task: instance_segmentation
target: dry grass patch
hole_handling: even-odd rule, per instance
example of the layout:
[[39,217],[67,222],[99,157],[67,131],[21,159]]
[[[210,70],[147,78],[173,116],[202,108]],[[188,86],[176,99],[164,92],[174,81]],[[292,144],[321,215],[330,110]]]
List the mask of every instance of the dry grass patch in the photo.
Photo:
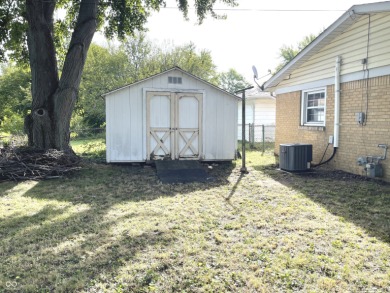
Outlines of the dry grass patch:
[[296,175],[275,171],[273,155],[253,152],[248,154],[249,174],[242,176],[239,171],[240,163],[219,165],[210,171],[215,180],[209,183],[161,185],[156,177],[154,169],[137,166],[90,164],[70,177],[51,181],[0,184],[0,232],[1,242],[0,291],[49,292],[291,292],[387,292],[390,287],[390,227],[390,185],[320,172],[310,175]]

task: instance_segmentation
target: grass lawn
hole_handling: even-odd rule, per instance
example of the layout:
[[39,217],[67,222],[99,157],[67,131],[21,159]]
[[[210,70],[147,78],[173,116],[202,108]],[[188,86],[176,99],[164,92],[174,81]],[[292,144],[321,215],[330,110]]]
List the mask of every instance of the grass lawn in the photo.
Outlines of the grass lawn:
[[[299,175],[277,171],[274,166],[275,160],[271,152],[247,152],[249,174],[240,175],[240,161],[214,166],[209,173],[216,179],[206,184],[200,183],[169,185],[160,184],[152,167],[98,164],[88,160],[83,169],[66,178],[39,182],[30,181],[19,183],[0,183],[0,292],[252,292],[390,292],[390,185],[366,180],[340,172],[319,171],[313,174]],[[99,152],[99,141],[89,148],[82,143],[73,146],[77,151],[91,157],[89,151]]]

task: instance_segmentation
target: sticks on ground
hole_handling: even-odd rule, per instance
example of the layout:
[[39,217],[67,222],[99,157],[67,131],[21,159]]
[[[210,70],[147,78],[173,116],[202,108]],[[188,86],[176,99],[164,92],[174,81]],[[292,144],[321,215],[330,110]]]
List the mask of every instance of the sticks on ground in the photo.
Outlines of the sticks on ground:
[[56,178],[60,177],[69,172],[80,169],[79,165],[80,159],[72,152],[66,152],[54,150],[41,151],[30,148],[8,148],[4,149],[0,149],[0,182],[12,180],[16,181],[27,180],[38,180]]

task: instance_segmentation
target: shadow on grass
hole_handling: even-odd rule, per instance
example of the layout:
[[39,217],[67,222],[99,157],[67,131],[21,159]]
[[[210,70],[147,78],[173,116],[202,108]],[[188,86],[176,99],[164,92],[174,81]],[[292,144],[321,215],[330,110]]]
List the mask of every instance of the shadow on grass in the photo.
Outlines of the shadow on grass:
[[163,184],[159,181],[154,167],[147,166],[117,165],[94,164],[90,167],[74,173],[72,176],[58,180],[40,182],[24,196],[40,199],[46,199],[63,201],[75,203],[83,203],[95,206],[110,206],[122,202],[134,201],[134,202],[154,200],[163,197],[172,197],[180,193],[181,194],[189,193],[201,190],[206,190],[228,184],[228,178],[234,168],[234,163],[222,163],[210,170],[209,175],[214,179],[207,183],[199,182],[180,184]]
[[229,201],[234,195],[235,194],[239,184],[245,175],[245,173],[241,173],[237,180],[232,188],[231,192],[229,194],[225,199],[225,200]]
[[343,221],[349,221],[365,229],[370,235],[379,239],[390,244],[390,184],[382,181],[373,180],[360,176],[340,171],[334,171],[323,169],[315,169],[311,172],[301,173],[293,173],[277,170],[275,165],[269,165],[267,166],[254,166],[255,169],[263,172],[282,184],[300,192],[313,201],[319,204],[338,217]]
[[[37,225],[31,225],[29,230],[18,233],[12,233],[3,238],[1,248],[3,257],[2,266],[2,285],[11,284],[17,284],[15,289],[21,292],[35,292],[39,291],[50,292],[71,292],[96,285],[90,281],[93,280],[96,284],[100,281],[104,282],[107,278],[114,279],[121,267],[129,261],[138,253],[150,246],[168,247],[175,238],[168,232],[145,231],[139,235],[131,237],[125,233],[120,234],[114,239],[109,232],[111,228],[115,226],[116,221],[102,221],[104,211],[96,209],[89,209],[59,220],[51,219],[51,223],[41,223]],[[140,284],[147,286],[152,280],[145,275],[146,280],[141,280]],[[41,213],[37,213],[32,219],[38,219]],[[55,215],[60,216],[62,211],[57,210]],[[111,282],[115,287],[115,281]],[[47,213],[47,210],[41,212]]]
[[11,182],[8,181],[4,182],[0,182],[0,198],[6,196],[8,191],[9,191],[14,188],[17,184],[16,182]]
[[[57,180],[40,182],[24,193],[23,197],[43,200],[42,204],[29,211],[16,213],[6,218],[0,225],[0,254],[2,258],[2,265],[0,269],[0,291],[11,289],[25,292],[48,291],[70,292],[93,287],[100,283],[107,283],[107,278],[111,279],[109,283],[112,291],[120,290],[120,284],[116,284],[115,277],[119,274],[119,270],[135,256],[151,246],[154,250],[163,249],[176,239],[170,231],[161,230],[156,226],[149,224],[139,231],[129,233],[118,228],[118,223],[137,221],[138,217],[147,223],[147,219],[153,219],[158,212],[133,211],[117,216],[107,215],[113,212],[112,206],[123,203],[155,200],[164,197],[172,197],[180,193],[184,195],[195,191],[207,189],[227,184],[227,178],[235,167],[231,164],[221,164],[210,171],[215,180],[206,184],[202,183],[163,185],[159,182],[154,169],[140,166],[117,166],[96,164],[75,173],[71,176]],[[166,266],[162,263],[150,269],[147,274],[141,275],[136,283],[137,288],[131,288],[136,292],[143,291]],[[11,189],[16,184],[8,184],[5,189]],[[14,288],[5,287],[11,284]]]

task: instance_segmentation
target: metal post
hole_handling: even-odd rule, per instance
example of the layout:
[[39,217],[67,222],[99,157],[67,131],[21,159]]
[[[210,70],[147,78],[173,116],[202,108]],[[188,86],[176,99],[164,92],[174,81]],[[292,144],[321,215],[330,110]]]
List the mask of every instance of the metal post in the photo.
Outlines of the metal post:
[[246,107],[245,102],[245,91],[243,91],[242,100],[242,165],[241,172],[247,172],[247,169],[245,164],[246,160],[245,145],[246,145],[245,134],[246,121],[245,110]]
[[246,160],[245,147],[245,108],[245,91],[253,88],[253,86],[234,92],[237,94],[238,93],[242,93],[242,166],[240,171],[243,173],[247,173],[247,169],[245,164]]
[[255,138],[255,134],[254,123],[250,123],[249,126],[249,140],[251,149],[255,148],[254,147]]
[[265,127],[263,123],[262,128],[262,138],[263,150],[263,154],[265,151]]

